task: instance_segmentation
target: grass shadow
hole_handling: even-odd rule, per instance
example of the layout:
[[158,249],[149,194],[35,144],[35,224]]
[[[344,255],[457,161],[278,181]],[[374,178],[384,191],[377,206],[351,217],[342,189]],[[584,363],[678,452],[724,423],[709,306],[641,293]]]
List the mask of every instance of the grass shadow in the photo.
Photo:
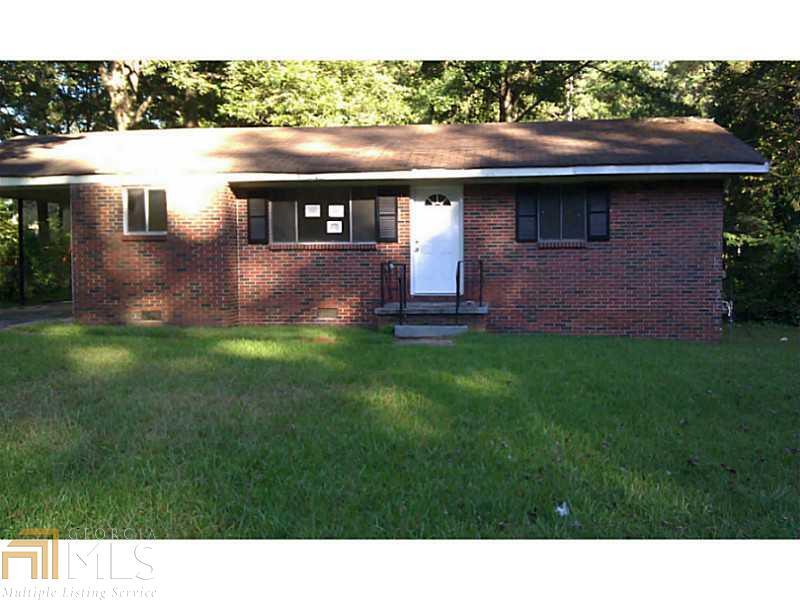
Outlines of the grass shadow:
[[[784,452],[800,427],[791,344],[774,341],[772,330],[754,342],[714,345],[618,339],[469,335],[451,347],[396,346],[386,334],[331,327],[283,327],[208,329],[40,326],[0,334],[11,358],[0,366],[3,489],[15,490],[2,501],[0,529],[10,538],[21,526],[145,527],[164,537],[789,537],[799,528],[797,457]],[[559,518],[552,508],[566,499],[574,509],[570,518]],[[736,477],[716,463],[736,469]]]

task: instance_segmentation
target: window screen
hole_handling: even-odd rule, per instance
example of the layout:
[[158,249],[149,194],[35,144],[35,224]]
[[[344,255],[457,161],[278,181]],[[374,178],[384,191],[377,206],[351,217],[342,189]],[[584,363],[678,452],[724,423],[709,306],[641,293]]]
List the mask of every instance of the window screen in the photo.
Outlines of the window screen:
[[148,190],[148,230],[152,232],[159,231],[166,231],[167,227],[167,219],[166,194],[164,190]]
[[371,199],[356,199],[352,200],[351,210],[352,218],[352,240],[355,242],[370,242],[375,241],[376,237],[375,220],[375,198]]
[[296,201],[271,201],[271,215],[272,242],[297,242],[296,215]]
[[351,199],[352,242],[376,242],[376,198],[378,194],[377,188],[370,186],[357,186],[350,189]]
[[541,240],[561,239],[561,212],[560,191],[558,187],[552,186],[542,187],[539,196],[539,236]]
[[128,213],[127,220],[127,232],[146,232],[145,193],[144,189],[138,189],[128,189],[127,194],[127,209]]
[[162,189],[134,188],[127,188],[125,194],[127,204],[125,208],[126,213],[125,228],[125,233],[167,233],[167,213],[166,192]]
[[563,214],[562,235],[562,239],[577,240],[583,240],[586,236],[586,197],[584,188],[576,186],[564,186],[562,189],[562,208]]

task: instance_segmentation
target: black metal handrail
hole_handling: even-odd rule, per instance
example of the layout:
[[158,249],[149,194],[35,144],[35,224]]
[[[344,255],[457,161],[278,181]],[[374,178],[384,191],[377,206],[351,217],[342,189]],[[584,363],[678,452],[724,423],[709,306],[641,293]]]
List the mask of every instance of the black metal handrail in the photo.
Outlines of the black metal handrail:
[[[477,296],[478,305],[483,307],[484,268],[483,270],[483,259],[458,260],[456,272],[456,303],[455,312],[457,321],[460,310],[462,296],[467,300],[475,300],[469,296]],[[469,272],[467,267],[471,265],[477,266],[477,294],[474,294],[474,288],[475,284],[474,279],[475,275],[474,272]]]
[[400,323],[404,323],[407,307],[408,294],[407,281],[407,264],[390,262],[382,262],[380,266],[381,272],[381,288],[380,293],[382,306],[394,302],[398,302],[398,311]]

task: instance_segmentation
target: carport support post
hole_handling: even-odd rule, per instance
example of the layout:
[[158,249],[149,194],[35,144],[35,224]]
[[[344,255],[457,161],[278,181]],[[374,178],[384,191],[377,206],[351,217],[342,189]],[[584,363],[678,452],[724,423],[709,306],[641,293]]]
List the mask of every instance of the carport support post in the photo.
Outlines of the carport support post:
[[25,271],[24,238],[24,221],[23,200],[19,197],[17,200],[18,224],[18,255],[19,277],[19,301],[21,305],[25,305]]

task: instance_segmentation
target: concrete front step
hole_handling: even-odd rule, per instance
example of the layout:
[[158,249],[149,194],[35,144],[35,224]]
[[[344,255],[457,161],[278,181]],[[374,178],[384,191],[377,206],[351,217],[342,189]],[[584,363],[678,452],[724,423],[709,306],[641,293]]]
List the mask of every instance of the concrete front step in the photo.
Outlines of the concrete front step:
[[[489,312],[489,304],[482,305],[472,301],[463,301],[456,312],[456,302],[425,302],[411,301],[406,304],[405,315],[487,315]],[[388,303],[374,309],[374,314],[381,316],[399,315],[400,309],[400,305],[396,302]]]
[[467,325],[395,325],[394,330],[395,337],[404,339],[417,338],[429,338],[450,337],[460,335],[465,333],[469,330]]

